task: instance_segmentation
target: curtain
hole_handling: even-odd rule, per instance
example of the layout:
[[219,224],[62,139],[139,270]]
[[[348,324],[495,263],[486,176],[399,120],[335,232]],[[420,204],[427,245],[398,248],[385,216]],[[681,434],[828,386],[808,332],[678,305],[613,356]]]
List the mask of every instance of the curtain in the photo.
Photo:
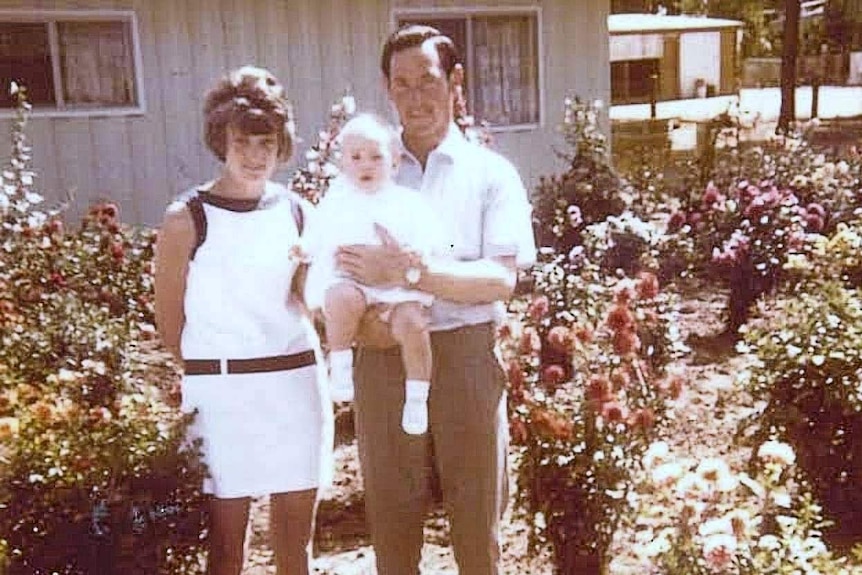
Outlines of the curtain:
[[60,49],[60,64],[62,73],[64,98],[67,105],[120,106],[135,105],[135,97],[130,26],[127,22],[113,21],[109,22],[65,22],[57,24]]
[[530,16],[492,16],[473,18],[472,25],[474,50],[473,75],[475,82],[473,94],[475,114],[478,119],[487,121],[493,125],[510,125],[539,123],[538,82],[538,58],[535,20]]

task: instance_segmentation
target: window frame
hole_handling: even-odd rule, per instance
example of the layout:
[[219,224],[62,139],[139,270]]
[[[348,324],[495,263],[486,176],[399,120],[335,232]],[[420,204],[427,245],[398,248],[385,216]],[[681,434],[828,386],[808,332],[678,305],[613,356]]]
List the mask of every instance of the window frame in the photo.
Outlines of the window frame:
[[411,18],[446,19],[461,19],[466,21],[466,53],[461,55],[465,64],[468,90],[467,101],[472,111],[472,105],[475,100],[475,87],[476,81],[471,68],[473,64],[474,52],[472,38],[472,27],[469,23],[470,19],[476,17],[515,16],[528,16],[535,19],[536,29],[536,37],[538,121],[529,123],[506,125],[489,125],[488,130],[493,133],[534,131],[544,127],[546,117],[544,80],[545,76],[542,10],[541,6],[508,6],[504,7],[465,7],[393,8],[391,12],[391,30],[398,28],[400,20]]
[[[143,81],[143,62],[138,21],[135,10],[106,9],[51,10],[47,9],[0,9],[0,22],[9,23],[45,23],[48,27],[49,45],[54,81],[55,97],[63,91],[59,57],[59,39],[57,35],[57,24],[64,22],[122,22],[128,25],[131,31],[132,69],[135,86],[136,104],[131,106],[103,107],[57,107],[33,106],[31,113],[31,117],[65,118],[118,117],[144,115],[147,109]],[[14,117],[17,112],[13,109],[2,108],[0,112],[0,120]]]

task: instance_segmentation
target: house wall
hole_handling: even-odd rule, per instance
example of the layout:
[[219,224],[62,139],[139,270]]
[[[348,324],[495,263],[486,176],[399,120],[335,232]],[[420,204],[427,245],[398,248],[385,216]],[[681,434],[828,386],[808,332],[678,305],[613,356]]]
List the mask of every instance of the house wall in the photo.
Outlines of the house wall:
[[[0,9],[112,9],[135,10],[141,43],[146,111],[141,114],[118,117],[32,117],[28,128],[40,190],[52,203],[74,190],[72,216],[77,216],[92,202],[105,197],[118,201],[124,221],[153,225],[159,222],[166,204],[177,194],[212,176],[218,165],[201,143],[202,95],[224,71],[250,62],[268,68],[283,81],[294,101],[300,141],[294,158],[276,177],[285,182],[327,119],[329,106],[347,89],[354,95],[361,110],[390,111],[381,85],[378,64],[379,49],[390,29],[393,8],[525,7],[540,6],[544,71],[541,93],[544,115],[539,128],[495,134],[495,147],[515,162],[528,185],[561,167],[553,150],[561,144],[556,128],[562,116],[562,101],[567,94],[610,100],[607,29],[609,1],[569,0],[343,0],[0,0]],[[0,134],[9,132],[10,120],[1,119]],[[9,152],[0,145],[0,158],[6,158]]]

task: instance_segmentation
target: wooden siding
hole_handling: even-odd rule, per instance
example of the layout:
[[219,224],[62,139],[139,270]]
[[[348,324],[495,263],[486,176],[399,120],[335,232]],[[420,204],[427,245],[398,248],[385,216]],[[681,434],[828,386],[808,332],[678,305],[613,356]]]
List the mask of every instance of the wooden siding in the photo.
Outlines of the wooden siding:
[[[570,94],[610,101],[607,22],[610,2],[587,0],[211,0],[0,0],[0,9],[115,9],[135,11],[139,29],[146,111],[141,114],[118,117],[33,117],[29,127],[40,190],[53,202],[64,198],[67,192],[75,192],[73,216],[79,215],[90,202],[107,197],[119,202],[124,220],[146,224],[158,224],[166,204],[178,193],[214,175],[218,164],[201,143],[201,96],[224,71],[250,62],[271,69],[285,84],[294,102],[300,142],[293,160],[276,177],[285,182],[326,119],[329,106],[347,89],[356,97],[359,109],[391,112],[380,83],[378,55],[396,8],[541,7],[544,77],[541,93],[545,115],[540,128],[495,134],[495,146],[516,163],[529,187],[541,176],[561,168],[552,150],[562,144],[555,129],[561,118],[563,97]],[[9,133],[9,119],[0,120],[0,132]],[[5,161],[9,151],[0,145],[0,160]]]

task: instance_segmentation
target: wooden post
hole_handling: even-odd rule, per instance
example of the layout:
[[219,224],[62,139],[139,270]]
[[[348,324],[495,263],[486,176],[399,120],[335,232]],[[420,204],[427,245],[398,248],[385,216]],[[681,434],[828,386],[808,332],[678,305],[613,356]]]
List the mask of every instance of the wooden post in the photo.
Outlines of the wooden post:
[[813,119],[819,117],[818,113],[819,107],[819,95],[820,83],[821,83],[819,74],[814,74],[812,81],[812,89],[811,112],[811,118]]
[[797,79],[797,60],[799,40],[799,27],[801,7],[799,0],[785,0],[782,61],[781,74],[781,105],[779,119],[776,129],[776,133],[787,133],[791,125],[796,119],[795,98]]

